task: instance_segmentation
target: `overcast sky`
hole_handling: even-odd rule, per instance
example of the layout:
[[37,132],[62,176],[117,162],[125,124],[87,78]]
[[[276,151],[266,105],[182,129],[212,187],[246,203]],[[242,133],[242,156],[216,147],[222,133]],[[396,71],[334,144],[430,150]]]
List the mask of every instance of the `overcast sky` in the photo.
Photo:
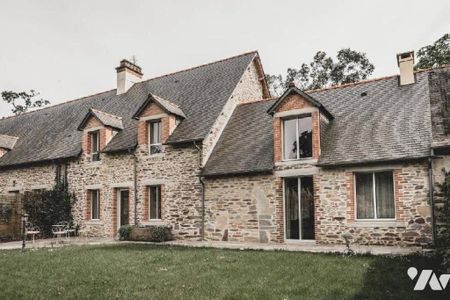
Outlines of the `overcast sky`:
[[[397,72],[395,56],[398,52],[417,49],[434,41],[450,30],[450,0],[430,1],[317,1],[249,1],[245,0],[203,1],[184,0],[176,1],[113,1],[109,0],[73,1],[56,0],[52,1],[15,1],[0,0],[0,91],[7,90],[20,91],[34,89],[54,104],[115,88],[115,68],[121,59],[135,56],[144,73],[145,79],[253,50],[259,50],[265,72],[273,74],[282,73],[290,66],[297,66],[302,62],[309,62],[319,49],[333,55],[341,48],[346,47],[365,52],[376,68],[372,77],[391,75]],[[9,106],[0,102],[0,117],[11,114]]]

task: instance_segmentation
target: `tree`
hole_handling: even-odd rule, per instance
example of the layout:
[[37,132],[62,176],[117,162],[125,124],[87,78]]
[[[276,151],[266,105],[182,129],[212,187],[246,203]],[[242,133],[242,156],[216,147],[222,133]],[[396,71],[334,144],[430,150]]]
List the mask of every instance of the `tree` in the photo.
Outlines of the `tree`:
[[422,69],[431,68],[442,66],[450,63],[450,34],[445,34],[431,45],[425,46],[421,48],[417,51],[417,55],[418,61],[414,68],[418,69]]
[[304,90],[317,89],[334,85],[356,82],[365,79],[374,72],[374,65],[370,62],[365,53],[355,51],[348,48],[345,48],[338,51],[336,56],[337,60],[336,62],[323,51],[319,51],[313,56],[313,61],[308,64],[302,63],[299,69],[293,68],[288,68],[285,78],[281,75],[267,75],[266,79],[272,94],[279,95],[288,87],[291,82],[295,83],[297,87]]
[[47,100],[41,99],[36,100],[32,99],[40,95],[35,90],[31,90],[28,92],[23,92],[3,91],[1,94],[2,99],[7,103],[13,105],[12,111],[15,115],[19,115],[27,111],[31,108],[36,108],[45,106],[51,103]]

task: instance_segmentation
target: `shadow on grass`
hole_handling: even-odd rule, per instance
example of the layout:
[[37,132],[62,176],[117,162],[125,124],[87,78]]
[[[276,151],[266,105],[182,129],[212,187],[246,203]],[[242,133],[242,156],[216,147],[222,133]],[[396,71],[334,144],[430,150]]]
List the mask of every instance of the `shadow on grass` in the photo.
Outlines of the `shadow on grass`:
[[412,281],[407,274],[407,270],[411,267],[415,267],[419,272],[424,269],[433,270],[439,278],[444,271],[441,264],[442,258],[436,255],[422,255],[417,254],[403,257],[375,257],[364,276],[363,283],[363,287],[355,297],[355,299],[450,299],[450,285],[443,291],[432,291],[428,285],[424,291],[414,291],[414,287],[418,276]]

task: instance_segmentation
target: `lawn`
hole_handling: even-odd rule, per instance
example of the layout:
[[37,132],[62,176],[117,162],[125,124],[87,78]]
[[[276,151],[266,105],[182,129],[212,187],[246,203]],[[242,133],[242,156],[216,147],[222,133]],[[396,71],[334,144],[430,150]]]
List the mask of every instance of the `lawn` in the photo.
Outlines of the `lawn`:
[[406,270],[413,265],[418,268],[422,265],[430,266],[433,262],[413,257],[395,258],[364,256],[344,257],[339,255],[285,252],[244,251],[125,244],[105,246],[76,246],[54,249],[29,250],[23,253],[19,251],[0,251],[0,299],[139,299],[143,298],[152,299],[423,299],[444,297],[443,292],[429,295],[412,291],[414,283],[407,277]]

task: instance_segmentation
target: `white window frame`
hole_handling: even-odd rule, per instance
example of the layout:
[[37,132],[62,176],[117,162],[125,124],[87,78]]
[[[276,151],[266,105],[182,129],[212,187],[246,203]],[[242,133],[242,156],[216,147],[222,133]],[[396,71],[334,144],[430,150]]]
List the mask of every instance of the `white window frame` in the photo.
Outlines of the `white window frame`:
[[[90,195],[90,199],[91,203],[90,204],[91,216],[91,220],[96,221],[100,220],[100,190],[98,189],[93,189],[89,190]],[[97,218],[94,218],[93,213],[93,194],[96,193],[97,203],[97,214],[98,214]]]
[[[396,220],[396,200],[395,185],[395,181],[393,171],[394,170],[388,169],[387,170],[365,171],[357,171],[353,172],[353,179],[354,187],[353,185],[354,203],[355,208],[354,213],[354,217],[356,221],[391,221]],[[394,214],[394,218],[377,218],[376,205],[376,184],[375,173],[390,172],[392,173],[393,187]],[[374,218],[365,219],[361,219],[357,217],[357,208],[358,202],[357,204],[356,183],[356,174],[372,174],[373,196],[374,214]]]
[[[152,150],[152,146],[158,146],[162,147],[161,136],[161,132],[162,120],[160,119],[152,119],[147,122],[148,136],[148,154],[151,155],[156,155],[161,154],[161,152],[157,153],[152,153],[151,148]],[[159,143],[155,143],[153,144],[151,143],[152,131],[152,123],[159,123],[159,129],[158,134],[159,132],[159,138],[158,136]]]
[[[290,161],[303,160],[307,160],[312,159],[312,155],[311,157],[304,157],[300,158],[299,155],[299,139],[298,120],[301,118],[311,117],[311,132],[313,131],[312,116],[312,114],[302,114],[300,115],[293,115],[288,117],[282,118],[281,119],[282,123],[281,130],[281,136],[282,161]],[[296,158],[288,159],[290,158],[285,158],[285,152],[284,133],[285,121],[291,120],[293,119],[297,120],[296,121],[296,137],[297,149]],[[313,148],[312,151],[313,153]]]
[[[100,132],[99,130],[96,130],[89,132],[90,144],[90,150],[91,160],[94,161],[94,160],[94,155],[98,155],[99,159],[95,161],[100,161]],[[96,135],[97,139],[97,148],[95,153],[93,148],[94,142],[94,134]]]
[[[157,221],[162,221],[162,215],[161,206],[160,208],[159,203],[161,200],[162,196],[161,189],[161,185],[152,185],[148,186],[148,219],[150,222]],[[160,197],[156,202],[157,216],[159,211],[160,218],[151,218],[151,188],[158,188],[158,192],[156,193],[157,197]]]

